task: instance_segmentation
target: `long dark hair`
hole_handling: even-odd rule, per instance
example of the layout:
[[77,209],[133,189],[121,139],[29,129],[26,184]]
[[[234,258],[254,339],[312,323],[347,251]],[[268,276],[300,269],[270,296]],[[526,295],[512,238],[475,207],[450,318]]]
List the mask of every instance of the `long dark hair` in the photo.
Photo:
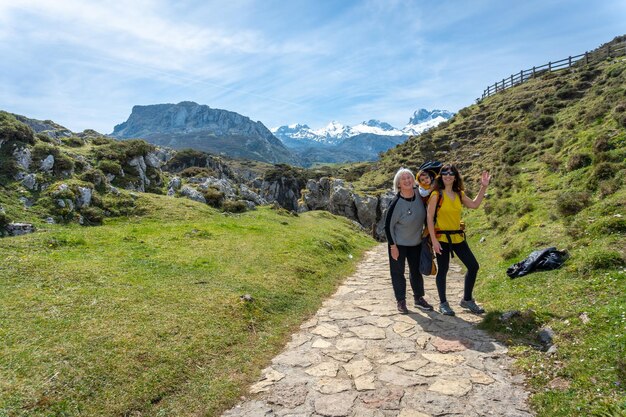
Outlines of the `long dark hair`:
[[454,164],[444,164],[439,172],[439,174],[435,180],[435,190],[439,191],[445,189],[442,177],[441,172],[446,171],[453,171],[455,179],[452,186],[453,191],[460,195],[463,190],[464,192],[464,184],[462,179],[458,170]]

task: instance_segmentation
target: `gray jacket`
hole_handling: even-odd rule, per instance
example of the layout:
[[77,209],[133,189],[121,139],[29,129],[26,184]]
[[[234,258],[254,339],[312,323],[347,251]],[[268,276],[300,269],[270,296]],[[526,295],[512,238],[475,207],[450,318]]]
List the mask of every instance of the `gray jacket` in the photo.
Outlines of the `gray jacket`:
[[413,199],[406,199],[398,193],[391,203],[387,211],[385,223],[385,229],[387,240],[390,245],[394,244],[404,246],[416,246],[421,243],[421,237],[425,222],[426,212],[423,202],[416,191]]

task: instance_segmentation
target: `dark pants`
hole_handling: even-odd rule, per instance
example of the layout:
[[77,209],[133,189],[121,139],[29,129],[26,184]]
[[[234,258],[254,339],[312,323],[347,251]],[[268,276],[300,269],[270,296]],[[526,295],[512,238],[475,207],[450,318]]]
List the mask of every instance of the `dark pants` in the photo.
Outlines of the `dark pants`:
[[464,291],[464,300],[472,300],[472,293],[475,283],[479,266],[477,261],[465,240],[457,244],[450,244],[446,242],[441,242],[442,253],[436,255],[438,271],[436,277],[436,283],[441,304],[446,301],[446,276],[449,268],[450,254],[450,248],[455,253],[468,270],[465,276]]
[[390,245],[388,248],[389,260],[391,279],[395,297],[397,301],[406,300],[406,295],[405,263],[408,263],[410,274],[410,283],[415,299],[421,297],[425,294],[424,289],[424,283],[422,275],[419,270],[419,266],[421,249],[421,244],[414,246],[398,246],[399,255],[397,260],[394,260],[391,255]]

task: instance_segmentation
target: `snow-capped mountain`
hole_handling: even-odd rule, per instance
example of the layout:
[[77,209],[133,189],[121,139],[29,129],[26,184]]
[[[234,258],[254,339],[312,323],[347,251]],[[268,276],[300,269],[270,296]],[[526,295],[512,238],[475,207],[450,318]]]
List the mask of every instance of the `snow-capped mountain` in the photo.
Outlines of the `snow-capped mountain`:
[[445,110],[431,110],[421,109],[414,112],[407,125],[403,129],[398,129],[385,122],[372,119],[354,126],[345,126],[336,121],[332,121],[325,127],[318,129],[311,129],[307,124],[294,124],[271,129],[272,133],[288,146],[327,145],[338,145],[347,139],[364,133],[382,136],[410,136],[419,134],[432,127],[436,126],[440,123],[451,118],[454,114]]
[[450,119],[455,114],[446,110],[435,110],[429,111],[425,109],[421,109],[414,112],[413,117],[411,117],[408,124],[403,129],[404,133],[410,135],[418,135],[427,130],[438,125],[442,122]]

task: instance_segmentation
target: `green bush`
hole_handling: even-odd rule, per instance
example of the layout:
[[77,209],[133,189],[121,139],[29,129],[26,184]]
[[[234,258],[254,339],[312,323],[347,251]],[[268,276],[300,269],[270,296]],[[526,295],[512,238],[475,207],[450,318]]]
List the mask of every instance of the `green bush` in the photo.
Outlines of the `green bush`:
[[576,153],[571,155],[568,161],[567,166],[567,171],[573,171],[591,165],[592,161],[592,156],[587,153]]
[[221,207],[224,201],[224,193],[213,187],[208,187],[207,190],[202,191],[203,196],[205,197],[206,203],[210,206],[217,208]]
[[93,184],[95,188],[99,189],[100,191],[104,190],[106,183],[106,178],[104,173],[99,169],[92,168],[83,173],[80,177],[81,180],[88,182]]
[[121,165],[116,161],[107,159],[103,159],[105,160],[102,160],[98,163],[98,167],[102,172],[106,174],[116,175],[121,175],[123,171]]
[[228,200],[223,203],[222,207],[223,211],[233,213],[242,213],[246,211],[247,209],[247,205],[244,201],[238,200]]
[[556,97],[562,100],[568,100],[578,98],[580,98],[582,95],[575,87],[570,85],[567,85],[557,90],[556,95]]
[[113,139],[108,138],[104,136],[96,136],[92,138],[91,139],[91,143],[94,145],[98,146],[107,145],[111,144],[115,142]]
[[564,216],[570,216],[576,214],[585,208],[590,204],[590,196],[588,192],[582,191],[565,191],[558,196],[556,200],[557,209],[560,214]]
[[184,178],[197,177],[208,177],[215,176],[215,172],[207,168],[201,167],[193,166],[188,168],[187,168],[180,172],[180,176]]
[[0,111],[0,138],[10,142],[15,141],[27,144],[35,144],[35,138],[33,130],[25,124],[19,121],[12,115],[4,111]]
[[9,178],[13,181],[13,178],[20,170],[19,166],[15,160],[12,156],[6,156],[0,155],[0,176]]
[[140,214],[139,210],[137,209],[135,199],[127,193],[121,193],[117,195],[109,193],[102,197],[100,205],[106,214],[116,217],[117,216],[129,216],[133,214]]
[[59,152],[55,157],[54,165],[53,170],[58,175],[64,172],[70,172],[74,170],[75,163],[73,159],[65,154]]
[[561,163],[559,159],[558,159],[553,155],[548,153],[544,153],[540,158],[542,162],[546,165],[547,169],[551,172],[558,172],[560,169]]
[[64,138],[62,139],[62,143],[67,146],[74,147],[80,147],[84,145],[84,141],[80,138],[76,136],[72,136],[70,137]]
[[535,131],[542,131],[547,129],[555,123],[555,119],[551,116],[543,115],[538,118],[534,120],[533,120],[529,123],[528,128]]
[[191,149],[185,149],[177,152],[167,163],[165,169],[176,172],[182,169],[193,167],[204,167],[208,165],[209,161],[209,155],[203,152]]
[[613,148],[609,141],[605,136],[601,136],[595,140],[593,147],[594,152],[597,153],[602,152],[606,152],[612,149]]
[[36,143],[31,149],[31,155],[33,160],[37,163],[41,162],[50,155],[56,158],[59,153],[58,148],[49,143],[41,142]]
[[0,211],[0,229],[2,229],[7,225],[11,223],[11,220],[4,212]]
[[588,227],[588,231],[595,235],[618,234],[622,233],[626,233],[626,219],[621,217],[606,217],[598,220]]
[[613,164],[608,162],[603,162],[596,165],[593,172],[593,178],[600,181],[610,179],[614,177],[617,171],[619,171],[619,167],[617,164]]
[[84,220],[83,225],[102,225],[104,218],[104,213],[102,209],[94,206],[85,207],[81,208],[80,213],[83,217]]
[[596,270],[617,268],[625,265],[626,263],[619,252],[610,250],[598,249],[593,249],[589,248],[586,252],[583,253],[582,257],[578,262],[578,270],[583,273],[587,273]]

